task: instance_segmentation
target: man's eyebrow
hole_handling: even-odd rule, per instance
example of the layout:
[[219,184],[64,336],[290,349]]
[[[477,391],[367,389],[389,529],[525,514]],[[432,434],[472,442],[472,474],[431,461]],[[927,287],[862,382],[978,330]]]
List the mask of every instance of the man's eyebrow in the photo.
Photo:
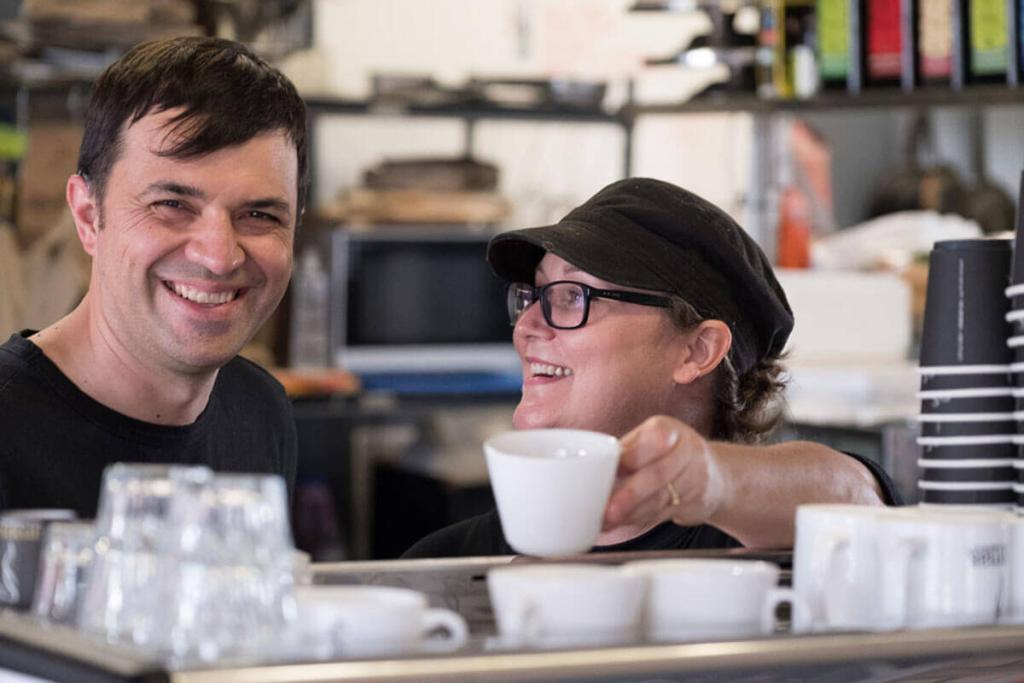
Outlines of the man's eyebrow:
[[246,202],[245,207],[253,209],[273,209],[287,213],[291,213],[291,206],[288,201],[278,198],[270,197],[268,198],[262,198]]
[[151,183],[141,194],[145,195],[163,193],[167,193],[198,198],[205,198],[206,194],[200,188],[193,186],[183,185],[179,183],[167,181]]

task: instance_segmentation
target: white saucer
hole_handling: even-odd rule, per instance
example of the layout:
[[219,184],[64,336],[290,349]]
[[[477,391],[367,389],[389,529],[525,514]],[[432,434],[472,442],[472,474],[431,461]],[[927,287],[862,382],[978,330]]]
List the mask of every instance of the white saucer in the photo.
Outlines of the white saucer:
[[525,643],[521,641],[512,641],[500,635],[491,636],[484,639],[483,645],[484,651],[550,650],[557,649],[575,649],[622,646],[632,645],[638,642],[636,638],[628,637],[622,634],[609,635],[605,634],[581,634],[570,637],[568,636],[552,639],[548,642],[540,643]]

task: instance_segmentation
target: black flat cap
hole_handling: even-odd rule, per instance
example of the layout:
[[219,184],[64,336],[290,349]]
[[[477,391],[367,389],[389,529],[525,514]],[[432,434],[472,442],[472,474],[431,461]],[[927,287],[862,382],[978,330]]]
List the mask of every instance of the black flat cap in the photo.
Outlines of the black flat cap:
[[486,256],[493,270],[505,280],[533,283],[535,268],[546,252],[553,253],[593,276],[619,285],[676,294],[694,307],[703,318],[726,321],[733,334],[732,362],[741,376],[766,357],[781,354],[794,323],[792,311],[763,251],[728,214],[695,194],[666,182],[645,178],[631,178],[611,183],[554,225],[504,232],[491,239]]

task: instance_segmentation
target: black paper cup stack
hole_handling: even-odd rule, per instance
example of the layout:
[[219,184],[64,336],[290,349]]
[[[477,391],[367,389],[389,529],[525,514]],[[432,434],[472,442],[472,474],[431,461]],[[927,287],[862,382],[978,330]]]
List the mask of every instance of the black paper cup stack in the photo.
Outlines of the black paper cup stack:
[[1024,512],[1024,171],[1022,173],[1019,191],[1014,244],[1009,286],[1005,290],[1005,296],[1008,302],[1008,310],[1005,316],[1009,329],[1007,345],[1012,354],[1011,370],[1014,378],[1014,393],[1017,423],[1018,427],[1016,468],[1016,481],[1014,486],[1016,507],[1018,514]]
[[[931,254],[920,356],[921,391],[919,483],[922,505],[950,505],[1010,509],[1018,499],[1014,488],[1021,470],[1015,470],[1018,434],[1016,384],[1012,366],[1014,359],[1009,322],[1010,302],[1005,293],[1010,282],[1011,240],[957,240],[937,242]],[[1024,363],[1024,342],[1020,359]],[[1021,300],[1024,309],[1024,288]]]

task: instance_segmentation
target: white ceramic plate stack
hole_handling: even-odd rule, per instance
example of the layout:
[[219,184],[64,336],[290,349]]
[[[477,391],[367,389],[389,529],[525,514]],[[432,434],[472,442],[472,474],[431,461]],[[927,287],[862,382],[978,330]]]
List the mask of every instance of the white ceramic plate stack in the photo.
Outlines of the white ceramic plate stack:
[[931,255],[921,352],[921,403],[919,443],[922,447],[918,487],[922,504],[1011,509],[1016,499],[1016,459],[1018,434],[1012,348],[1005,342],[1009,337],[1009,300],[1003,295],[1010,278],[1011,240],[961,240],[937,242]]

